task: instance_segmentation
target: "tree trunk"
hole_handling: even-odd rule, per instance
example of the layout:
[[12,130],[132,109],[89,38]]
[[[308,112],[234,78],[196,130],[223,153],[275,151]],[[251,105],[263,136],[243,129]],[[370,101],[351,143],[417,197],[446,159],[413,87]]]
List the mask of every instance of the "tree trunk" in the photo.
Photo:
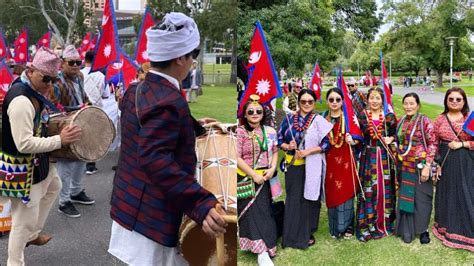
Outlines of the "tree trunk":
[[443,83],[442,85],[443,79],[443,71],[441,70],[437,70],[437,85],[435,86],[439,87],[443,87]]
[[431,76],[431,68],[426,68],[427,76]]

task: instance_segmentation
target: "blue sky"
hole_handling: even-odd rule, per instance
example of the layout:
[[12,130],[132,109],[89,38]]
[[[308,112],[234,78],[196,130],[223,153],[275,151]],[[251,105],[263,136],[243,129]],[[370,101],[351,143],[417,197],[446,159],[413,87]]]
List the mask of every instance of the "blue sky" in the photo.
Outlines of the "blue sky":
[[140,8],[140,0],[119,0],[119,8],[122,10],[139,10]]

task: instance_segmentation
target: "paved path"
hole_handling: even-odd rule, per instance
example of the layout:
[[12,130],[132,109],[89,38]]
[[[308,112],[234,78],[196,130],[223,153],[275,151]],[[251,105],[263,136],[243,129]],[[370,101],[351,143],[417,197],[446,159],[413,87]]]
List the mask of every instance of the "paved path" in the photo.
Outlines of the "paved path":
[[[410,92],[414,92],[418,94],[420,96],[420,100],[427,103],[439,105],[443,106],[444,99],[445,95],[445,93],[434,91],[435,92],[428,91],[430,90],[425,91],[421,90],[422,86],[413,86],[410,88],[397,87],[399,86],[393,88],[393,91],[395,95],[403,96],[408,93]],[[474,95],[467,95],[469,104],[471,110],[474,110]],[[358,88],[366,92],[368,89],[362,86]]]
[[[69,218],[61,214],[57,211],[58,205],[53,206],[46,224],[44,231],[50,233],[53,237],[50,243],[41,247],[31,246],[25,249],[25,264],[31,266],[42,265],[124,265],[107,252],[112,221],[109,216],[110,206],[110,198],[114,173],[111,168],[116,162],[118,158],[118,153],[112,153],[96,164],[100,171],[92,176],[85,176],[84,183],[87,194],[95,199],[96,203],[91,206],[77,205],[78,209],[81,213],[81,218]],[[0,237],[0,265],[6,265],[7,256],[8,236]]]

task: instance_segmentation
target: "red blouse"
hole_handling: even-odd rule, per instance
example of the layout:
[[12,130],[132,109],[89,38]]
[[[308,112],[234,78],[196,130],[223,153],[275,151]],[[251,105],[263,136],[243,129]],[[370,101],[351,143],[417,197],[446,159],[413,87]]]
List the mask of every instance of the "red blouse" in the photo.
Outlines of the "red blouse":
[[[438,145],[440,141],[450,142],[453,141],[469,141],[470,145],[470,150],[474,150],[474,137],[470,135],[464,131],[461,130],[463,126],[468,117],[467,115],[460,119],[455,121],[451,121],[452,126],[453,126],[456,133],[454,132],[448,122],[447,118],[444,114],[440,114],[436,119],[434,123],[434,133],[436,137],[437,143]],[[457,138],[456,135],[460,132],[461,132]]]

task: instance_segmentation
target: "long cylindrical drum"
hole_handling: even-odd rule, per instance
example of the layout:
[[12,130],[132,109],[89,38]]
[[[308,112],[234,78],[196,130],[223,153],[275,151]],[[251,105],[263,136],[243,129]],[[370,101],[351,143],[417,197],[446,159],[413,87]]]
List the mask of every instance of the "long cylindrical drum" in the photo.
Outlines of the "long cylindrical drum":
[[80,110],[68,113],[64,113],[51,116],[48,123],[48,136],[52,136],[60,134],[61,130],[68,125],[76,125],[80,127],[82,131],[80,140],[58,150],[49,153],[52,158],[78,160],[89,162],[95,162],[105,157],[115,137],[115,128],[112,122],[104,111],[96,107],[90,106]]
[[198,164],[197,163],[196,176],[198,181],[204,188],[213,193],[225,209],[228,214],[237,214],[237,177],[237,162],[236,139],[235,134],[229,131],[230,126],[218,123],[213,123],[209,126],[205,125],[209,134],[199,137],[196,142],[196,149]]

